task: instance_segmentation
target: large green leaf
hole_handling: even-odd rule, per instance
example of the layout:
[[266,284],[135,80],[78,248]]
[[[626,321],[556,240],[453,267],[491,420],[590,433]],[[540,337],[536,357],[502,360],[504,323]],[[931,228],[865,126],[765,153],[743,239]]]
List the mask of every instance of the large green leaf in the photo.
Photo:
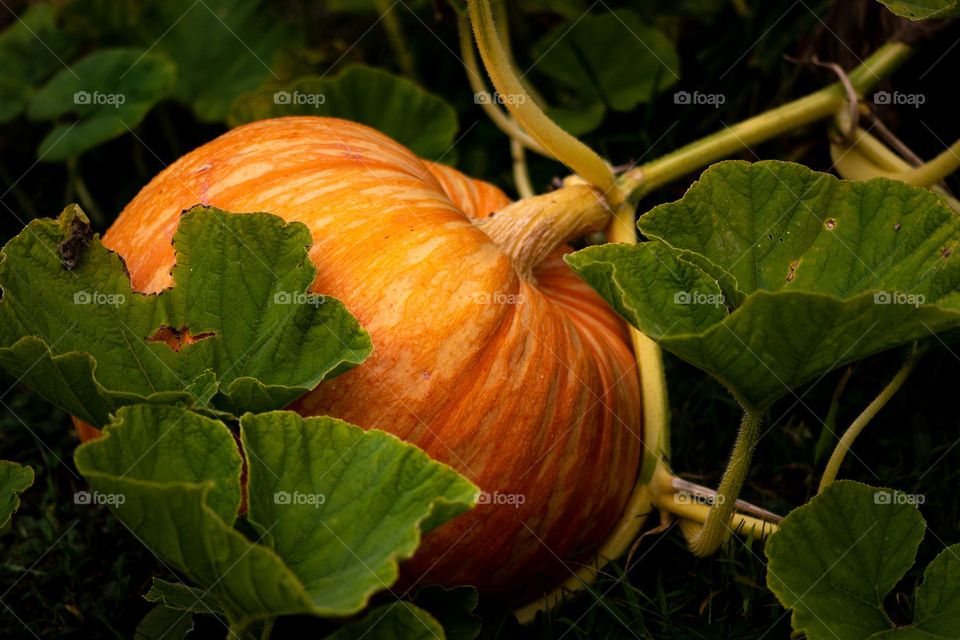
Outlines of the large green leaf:
[[659,31],[646,25],[637,14],[629,10],[616,10],[576,17],[560,25],[535,45],[533,53],[536,69],[551,76],[559,82],[582,95],[585,102],[600,102],[617,111],[629,111],[637,105],[648,101],[677,81],[680,73],[679,58],[671,41]]
[[58,161],[77,156],[87,149],[126,133],[138,125],[153,106],[170,93],[175,77],[175,68],[169,62],[146,50],[125,48],[99,50],[57,73],[45,86],[31,97],[28,109],[29,117],[36,120],[56,119],[69,114],[75,114],[76,122],[59,124],[41,141],[37,156],[48,161]]
[[5,123],[22,113],[35,86],[56,70],[65,66],[73,47],[73,40],[55,24],[55,10],[49,3],[32,4],[8,27],[0,34],[0,68],[4,69],[0,77],[0,123]]
[[915,505],[919,497],[848,481],[838,481],[805,505],[792,511],[766,545],[768,585],[783,605],[793,611],[793,628],[811,640],[861,640],[865,638],[957,638],[960,618],[960,545],[949,546],[928,566],[923,584],[916,590],[914,624],[895,629],[883,608],[883,599],[912,566],[926,525]]
[[760,409],[785,393],[843,364],[960,325],[960,267],[956,253],[960,239],[960,219],[935,194],[884,178],[863,183],[841,181],[829,175],[784,162],[724,162],[709,168],[680,201],[658,206],[640,219],[640,228],[652,241],[633,246],[611,245],[589,248],[568,257],[568,262],[629,321],[676,354],[718,377],[744,405]]
[[[254,543],[233,527],[240,504],[241,458],[234,437],[223,423],[177,407],[137,405],[120,408],[114,422],[106,427],[103,438],[77,448],[75,465],[101,496],[123,496],[109,501],[118,517],[162,560],[183,573],[193,584],[221,604],[226,616],[240,626],[260,618],[299,613],[326,616],[346,616],[364,609],[371,595],[396,581],[399,562],[413,554],[423,532],[473,505],[477,489],[448,467],[434,462],[413,446],[381,432],[363,430],[330,418],[302,418],[288,411],[243,417],[240,433],[246,458],[249,516],[263,535]],[[182,609],[195,608],[184,589],[163,587],[162,601]]]
[[143,42],[156,45],[153,51],[166,56],[177,65],[177,77],[173,95],[192,107],[198,118],[205,121],[225,121],[232,102],[239,96],[279,77],[279,60],[285,50],[297,47],[302,39],[301,31],[283,20],[264,3],[254,0],[167,0],[149,4],[140,22]]
[[447,466],[431,461],[421,450],[381,431],[365,431],[333,418],[302,418],[294,412],[276,412],[245,416],[241,419],[243,448],[248,452],[249,520],[270,536],[271,545],[302,580],[313,597],[333,611],[357,610],[359,593],[365,598],[398,579],[398,560],[412,556],[422,534],[470,508],[478,489]]
[[328,637],[328,640],[444,640],[448,637],[438,622],[427,612],[411,604],[404,602],[396,602],[372,609],[362,620],[348,625]]
[[297,115],[326,116],[346,119],[368,125],[390,136],[420,156],[430,159],[442,159],[450,151],[458,128],[456,111],[441,98],[428,92],[412,81],[379,69],[358,65],[351,65],[335,78],[302,78],[282,86],[259,90],[241,97],[231,110],[229,121],[232,126],[268,118]]
[[19,495],[33,485],[34,475],[32,468],[10,461],[0,460],[0,534],[4,533],[10,529],[13,514],[19,509],[20,502]]
[[890,10],[898,15],[914,20],[936,19],[947,18],[960,15],[960,1],[956,0],[879,0]]
[[[307,252],[311,241],[307,228],[265,213],[235,214],[198,206],[183,214],[174,239],[177,263],[173,270],[174,286],[154,296],[134,292],[121,258],[103,247],[79,207],[71,206],[56,220],[35,220],[4,248],[0,262],[0,364],[36,392],[67,411],[95,425],[104,425],[119,406],[140,402],[196,405],[236,414],[280,408],[315,387],[321,380],[358,364],[372,351],[370,337],[339,301],[305,293],[317,274]],[[182,338],[188,331],[194,343]]]

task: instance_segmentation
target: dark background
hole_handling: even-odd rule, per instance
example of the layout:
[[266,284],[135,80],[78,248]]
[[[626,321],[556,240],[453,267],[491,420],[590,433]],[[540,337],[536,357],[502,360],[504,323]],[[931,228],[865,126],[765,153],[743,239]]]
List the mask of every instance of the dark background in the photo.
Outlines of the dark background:
[[[666,0],[623,2],[530,2],[510,3],[511,34],[520,66],[532,63],[531,45],[570,15],[628,7],[673,38],[682,60],[679,84],[628,113],[608,113],[601,126],[583,138],[614,165],[652,159],[689,141],[835,81],[830,71],[797,62],[814,54],[849,68],[896,31],[918,41],[918,53],[883,86],[890,90],[925,94],[924,106],[879,108],[882,120],[922,157],[932,157],[960,135],[956,101],[959,25],[907,28],[873,1],[747,0],[746,16],[727,0]],[[72,494],[83,485],[71,462],[77,439],[67,416],[38,400],[0,373],[0,457],[32,465],[37,477],[0,548],[0,636],[53,638],[127,638],[150,607],[142,598],[151,576],[166,572],[105,509],[73,505]],[[742,542],[706,561],[691,557],[678,530],[643,538],[627,571],[625,561],[611,565],[597,585],[528,630],[518,630],[505,612],[482,607],[485,638],[785,638],[790,634],[788,616],[766,587],[762,545]],[[70,163],[38,162],[36,148],[52,124],[18,117],[0,127],[0,242],[6,242],[33,217],[54,216],[85,187],[100,216],[94,223],[101,232],[149,178],[181,155],[227,130],[224,122],[200,122],[188,105],[168,99],[154,108],[134,131],[87,151]],[[937,343],[904,387],[858,441],[854,452],[869,468],[849,455],[842,476],[927,495],[921,510],[929,526],[917,564],[921,568],[947,544],[959,542],[957,390],[960,348]],[[513,192],[508,142],[475,104],[462,67],[448,49],[458,50],[454,12],[439,1],[391,5],[413,56],[418,82],[456,107],[464,136],[457,146],[457,167]],[[813,495],[826,455],[816,445],[840,371],[771,410],[744,498],[783,514]],[[289,22],[304,38],[280,55],[279,72],[284,80],[356,61],[402,73],[372,2],[319,3],[285,0],[268,4],[274,20]],[[674,469],[682,475],[715,487],[738,424],[738,409],[717,383],[668,355]],[[99,48],[138,41],[137,13],[151,2],[56,2],[59,26],[77,39],[73,60]],[[896,371],[905,354],[888,353],[857,364],[840,404],[839,425],[844,428]],[[797,160],[822,171],[830,168],[825,124],[821,123],[742,153],[743,159],[774,158]],[[888,598],[887,606],[901,621],[910,619],[909,598],[922,570],[914,569]],[[678,89],[725,94],[725,105],[677,108],[672,93]],[[530,155],[534,186],[541,191],[565,171],[560,165]],[[693,176],[655,192],[639,209],[680,197]],[[534,68],[528,78],[550,99],[564,100],[564,90]],[[28,4],[6,0],[0,3],[0,29],[11,25]],[[309,631],[310,620],[282,620],[274,637]],[[223,633],[220,626],[200,623],[210,634]]]

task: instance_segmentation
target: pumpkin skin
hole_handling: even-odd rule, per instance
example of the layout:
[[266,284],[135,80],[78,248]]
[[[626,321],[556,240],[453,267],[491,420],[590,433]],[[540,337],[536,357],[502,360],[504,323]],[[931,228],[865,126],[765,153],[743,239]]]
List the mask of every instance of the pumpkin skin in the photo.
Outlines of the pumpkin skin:
[[[486,217],[510,202],[503,191],[444,166],[425,162],[383,134],[356,123],[329,118],[301,117],[260,121],[233,130],[186,155],[160,173],[130,202],[102,240],[125,259],[135,290],[154,293],[170,285],[174,254],[171,242],[181,212],[199,203],[237,212],[265,211],[307,225],[314,239],[310,254],[319,271],[311,290],[339,298],[370,333],[375,351],[365,363],[317,388],[290,407],[304,415],[331,415],[366,428],[383,429],[421,447],[432,457],[452,466],[490,495],[522,495],[522,504],[484,504],[430,533],[404,569],[410,583],[473,584],[496,599],[509,600],[538,595],[570,574],[565,565],[602,541],[618,519],[635,483],[640,455],[640,393],[638,376],[625,326],[603,301],[561,261],[566,248],[558,249],[536,268],[531,282],[519,277],[508,257],[470,219]],[[84,439],[97,436],[97,430],[83,424],[79,430]]]

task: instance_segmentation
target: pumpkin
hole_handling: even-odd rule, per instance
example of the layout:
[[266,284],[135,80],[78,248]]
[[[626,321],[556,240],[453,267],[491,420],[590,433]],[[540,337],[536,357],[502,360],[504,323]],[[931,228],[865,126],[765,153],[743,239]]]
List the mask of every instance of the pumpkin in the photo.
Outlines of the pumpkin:
[[[492,213],[511,208],[503,191],[442,165],[426,162],[381,133],[359,124],[330,118],[296,117],[261,121],[234,129],[174,162],[141,190],[103,237],[104,244],[124,257],[135,289],[153,293],[171,285],[172,238],[182,211],[200,203],[235,212],[266,211],[309,227],[314,242],[309,253],[319,271],[311,290],[341,299],[371,335],[375,352],[365,363],[315,389],[291,407],[304,415],[332,415],[363,427],[385,430],[413,443],[466,476],[483,490],[478,508],[430,533],[404,570],[409,580],[422,583],[473,584],[484,592],[507,599],[538,594],[570,574],[566,565],[603,541],[620,516],[636,479],[640,454],[640,389],[626,328],[601,299],[564,264],[565,243],[512,250],[539,253],[523,266],[507,250],[514,227],[483,231]],[[93,427],[78,425],[84,440],[98,435]]]

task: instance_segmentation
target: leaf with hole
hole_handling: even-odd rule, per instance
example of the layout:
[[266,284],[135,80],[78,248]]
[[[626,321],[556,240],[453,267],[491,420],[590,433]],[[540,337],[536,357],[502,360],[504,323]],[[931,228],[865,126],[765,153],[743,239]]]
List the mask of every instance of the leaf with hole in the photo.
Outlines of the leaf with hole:
[[181,216],[174,240],[177,261],[173,271],[174,286],[154,296],[134,292],[121,258],[103,247],[80,208],[69,206],[57,220],[36,220],[7,244],[0,256],[0,365],[46,399],[95,426],[103,425],[120,406],[137,403],[175,403],[234,414],[282,408],[327,378],[361,363],[372,350],[369,336],[339,301],[308,292],[317,272],[307,252],[312,240],[306,227],[265,213],[234,214],[208,207],[195,207]]
[[846,363],[960,326],[960,219],[934,193],[882,178],[863,183],[846,182],[792,163],[773,161],[756,163],[726,162],[711,166],[679,201],[658,206],[640,218],[639,228],[651,241],[632,246],[610,245],[589,248],[566,257],[570,265],[610,302],[621,315],[668,350],[714,375],[748,408],[761,409],[782,396]]

